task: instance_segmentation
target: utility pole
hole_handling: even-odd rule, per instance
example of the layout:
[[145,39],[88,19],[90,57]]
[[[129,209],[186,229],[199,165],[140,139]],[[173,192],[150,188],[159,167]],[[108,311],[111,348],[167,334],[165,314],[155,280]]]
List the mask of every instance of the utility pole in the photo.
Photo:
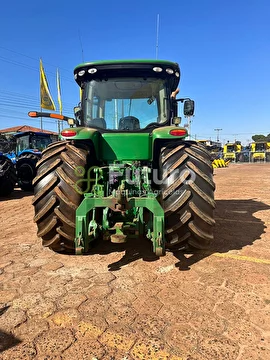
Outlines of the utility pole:
[[188,126],[188,140],[191,140],[191,117],[189,116],[187,116]]
[[216,131],[217,131],[217,142],[219,142],[219,132],[223,130],[221,128],[217,128],[213,130]]

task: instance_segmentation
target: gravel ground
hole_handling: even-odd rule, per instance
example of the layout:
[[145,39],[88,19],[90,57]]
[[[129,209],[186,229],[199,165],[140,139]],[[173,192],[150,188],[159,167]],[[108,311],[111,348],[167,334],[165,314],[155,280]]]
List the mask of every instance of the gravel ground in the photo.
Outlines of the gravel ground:
[[0,206],[1,233],[0,276],[0,359],[12,360],[29,359],[48,360],[52,359],[125,360],[139,359],[198,360],[266,360],[270,358],[270,164],[231,164],[226,168],[215,169],[214,179],[216,184],[215,241],[210,250],[193,254],[167,252],[165,257],[156,260],[146,240],[135,240],[124,245],[101,243],[93,250],[93,254],[85,256],[70,256],[57,254],[41,246],[41,242],[36,235],[36,227],[33,220],[32,194],[23,192],[18,189],[7,199],[1,199]]

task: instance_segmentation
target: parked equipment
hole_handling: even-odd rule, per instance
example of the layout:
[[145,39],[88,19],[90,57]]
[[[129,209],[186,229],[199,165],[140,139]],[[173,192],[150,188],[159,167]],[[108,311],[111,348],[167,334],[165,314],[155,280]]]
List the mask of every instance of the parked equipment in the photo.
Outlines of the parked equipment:
[[20,132],[15,134],[16,142],[16,166],[18,182],[19,187],[23,190],[28,191],[32,191],[33,189],[32,181],[36,175],[36,165],[37,161],[41,158],[41,153],[47,146],[53,142],[52,135],[47,133],[41,132],[34,132],[28,131],[26,132]]
[[17,180],[15,167],[14,162],[15,157],[14,146],[14,142],[10,139],[6,138],[4,135],[0,135],[0,196],[7,196],[11,194],[16,184]]
[[231,160],[224,161],[224,159],[216,159],[212,161],[212,164],[213,168],[218,168],[227,167],[229,165],[230,161]]
[[37,132],[27,131],[25,132],[19,132],[8,137],[4,135],[1,135],[0,140],[0,152],[1,156],[0,161],[0,181],[1,187],[0,192],[0,196],[7,196],[14,190],[16,183],[22,190],[29,191],[33,191],[32,181],[36,174],[36,163],[41,157],[41,153],[47,146],[58,138],[57,136],[42,132]]
[[270,160],[270,142],[260,141],[256,142],[251,143],[250,154],[250,161],[253,162],[263,161],[263,162],[267,161],[268,163]]
[[210,152],[211,160],[213,161],[222,157],[222,146],[220,142],[211,140],[198,140],[198,142],[206,146],[207,150]]
[[223,150],[223,158],[225,162],[229,160],[232,162],[238,162],[239,160],[240,154],[242,150],[242,147],[241,142],[237,141],[233,143],[230,143],[228,142],[224,145]]
[[[104,61],[81,64],[74,69],[75,79],[82,91],[81,104],[75,109],[76,119],[72,119],[59,115],[58,118],[67,121],[71,127],[63,130],[61,134],[63,141],[50,145],[43,151],[41,159],[37,165],[37,175],[34,181],[34,195],[33,202],[38,233],[44,245],[56,251],[74,252],[80,254],[88,252],[91,242],[98,238],[118,243],[125,242],[129,237],[143,235],[152,241],[154,253],[158,256],[164,255],[166,247],[175,250],[188,246],[204,249],[213,241],[213,228],[214,193],[213,170],[210,156],[205,147],[195,141],[186,141],[187,129],[179,126],[181,119],[178,115],[178,102],[184,103],[184,116],[192,116],[194,111],[194,101],[186,98],[176,99],[172,95],[179,83],[180,71],[178,64],[170,61],[150,60],[126,60],[124,61]],[[39,117],[41,113],[29,112],[30,117]],[[55,115],[42,113],[43,117]]]
[[220,142],[209,140],[198,140],[198,143],[203,144],[209,152],[211,159],[213,168],[226,167],[227,167],[230,161],[228,160],[227,159],[226,163],[222,157],[222,146]]

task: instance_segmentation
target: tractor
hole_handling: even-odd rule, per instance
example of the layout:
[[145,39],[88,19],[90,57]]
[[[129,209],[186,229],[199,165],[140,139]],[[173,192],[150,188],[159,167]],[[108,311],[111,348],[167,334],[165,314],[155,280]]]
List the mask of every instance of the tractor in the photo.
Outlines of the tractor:
[[113,243],[124,243],[131,237],[150,241],[154,252],[158,257],[164,255],[167,249],[174,252],[183,249],[205,249],[212,243],[214,222],[213,214],[215,206],[214,193],[213,170],[210,155],[204,145],[186,139],[188,135],[186,128],[180,126],[181,118],[178,114],[178,105],[182,104],[184,116],[189,117],[194,114],[194,101],[189,98],[176,98],[180,76],[180,69],[177,63],[164,60],[106,60],[80,64],[74,70],[74,77],[81,90],[81,102],[74,109],[75,118],[70,118],[62,115],[36,112],[29,112],[29,116],[34,117],[45,116],[67,121],[69,127],[62,130],[60,141],[49,145],[43,152],[36,166],[37,174],[33,181],[34,189],[33,203],[38,236],[42,239],[43,245],[57,252],[84,254],[89,252],[96,241],[109,240]]
[[223,150],[223,157],[224,161],[226,161],[230,160],[232,162],[238,162],[240,157],[240,154],[242,150],[242,147],[241,142],[237,141],[233,143],[228,142],[224,145]]
[[14,166],[15,160],[15,149],[16,143],[4,135],[0,135],[0,196],[6,196],[10,195],[13,191],[15,187],[17,180],[15,165]]
[[51,134],[40,132],[25,131],[23,132],[19,132],[14,134],[8,138],[1,134],[0,143],[0,178],[3,183],[1,187],[0,194],[8,195],[13,191],[16,184],[17,183],[20,188],[25,191],[33,191],[32,181],[36,174],[36,163],[41,157],[42,150],[43,150],[51,143],[57,139]]
[[250,158],[251,162],[269,162],[270,160],[270,142],[264,141],[259,141],[251,143],[250,150]]
[[32,181],[36,174],[36,163],[41,157],[42,150],[44,150],[49,144],[53,142],[53,139],[51,134],[40,132],[25,131],[14,134],[16,141],[16,166],[18,182],[18,186],[25,191],[32,191],[33,189]]

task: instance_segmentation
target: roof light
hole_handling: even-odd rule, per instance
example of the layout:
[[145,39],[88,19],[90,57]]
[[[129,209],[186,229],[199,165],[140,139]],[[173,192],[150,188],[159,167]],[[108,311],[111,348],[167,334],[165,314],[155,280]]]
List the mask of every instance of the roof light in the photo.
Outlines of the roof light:
[[65,130],[64,129],[61,133],[62,136],[65,137],[72,137],[77,135],[77,132],[73,130],[69,129]]
[[77,78],[77,74],[75,74],[74,77],[75,81]]
[[178,77],[180,76],[179,72],[175,72],[175,76]]
[[169,68],[167,68],[166,71],[168,74],[173,74],[174,73],[173,69]]
[[97,69],[95,68],[90,68],[92,69],[88,69],[88,73],[93,74],[97,72]]
[[185,129],[172,129],[174,130],[170,130],[170,135],[177,136],[182,136],[182,137],[187,135],[187,130]]
[[155,67],[154,66],[153,71],[157,72],[161,72],[164,70],[160,67]]
[[83,76],[85,74],[85,70],[82,70],[78,72],[79,77],[80,76]]

